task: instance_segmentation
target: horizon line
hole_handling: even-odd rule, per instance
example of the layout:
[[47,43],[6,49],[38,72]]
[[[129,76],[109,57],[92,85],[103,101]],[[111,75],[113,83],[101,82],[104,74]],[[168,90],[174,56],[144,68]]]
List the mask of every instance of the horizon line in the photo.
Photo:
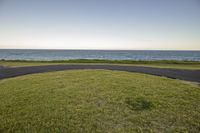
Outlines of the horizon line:
[[0,48],[0,50],[58,50],[62,51],[67,50],[83,50],[88,51],[86,50],[91,51],[96,51],[94,50],[104,51],[200,51],[200,49],[198,50],[191,49],[189,50],[184,49],[184,50],[169,49],[164,50],[162,49],[56,49],[46,48],[48,49],[44,48],[39,48],[41,49],[37,48]]

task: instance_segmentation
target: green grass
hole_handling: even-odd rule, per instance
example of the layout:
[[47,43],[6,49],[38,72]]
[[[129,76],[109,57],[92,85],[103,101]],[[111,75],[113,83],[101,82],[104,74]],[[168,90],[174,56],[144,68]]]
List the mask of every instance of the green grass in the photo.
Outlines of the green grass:
[[171,60],[155,61],[143,61],[125,60],[90,60],[82,59],[79,59],[75,60],[69,60],[45,61],[32,61],[16,60],[12,61],[10,60],[6,61],[4,60],[0,60],[0,65],[10,67],[30,66],[48,65],[67,64],[108,64],[121,65],[125,65],[142,66],[150,67],[163,68],[168,68],[183,69],[196,70],[200,70],[200,62],[190,61],[175,61]]
[[0,80],[0,132],[62,132],[79,133],[83,132],[114,133],[143,132],[200,132],[200,88],[196,86],[184,83],[180,81],[161,77],[142,74],[125,72],[102,70],[77,70],[75,71],[64,71],[47,73],[30,75],[7,79]]
[[178,69],[189,70],[200,70],[200,64],[168,64],[162,63],[164,64],[136,64],[133,66],[143,66],[148,67],[163,68]]
[[31,66],[35,66],[50,65],[55,65],[62,64],[66,64],[66,63],[48,62],[42,61],[44,62],[36,61],[0,61],[0,65],[2,66],[9,67],[16,67]]

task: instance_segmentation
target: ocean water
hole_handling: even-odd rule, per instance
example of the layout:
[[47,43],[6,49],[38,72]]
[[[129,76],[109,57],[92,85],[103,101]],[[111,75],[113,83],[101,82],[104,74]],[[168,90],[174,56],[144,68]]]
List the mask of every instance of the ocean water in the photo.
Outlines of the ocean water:
[[183,60],[196,61],[200,61],[200,51],[158,51],[138,50],[28,50],[0,49],[0,59],[11,60],[58,60],[79,59],[100,59],[121,60]]

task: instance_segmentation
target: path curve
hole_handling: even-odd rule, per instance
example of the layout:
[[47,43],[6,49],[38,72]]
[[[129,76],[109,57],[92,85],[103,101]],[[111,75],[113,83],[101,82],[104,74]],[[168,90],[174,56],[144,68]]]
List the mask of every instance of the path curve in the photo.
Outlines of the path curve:
[[149,74],[153,75],[162,76],[170,78],[184,80],[189,81],[196,82],[200,83],[200,70],[184,70],[174,69],[156,68],[151,67],[133,66],[128,66],[110,65],[48,65],[46,66],[35,66],[25,67],[7,68],[1,68],[0,71],[0,79],[2,79],[20,76],[23,75],[38,73],[50,72],[55,71],[67,70],[84,69],[97,69],[116,70],[122,71],[135,72]]

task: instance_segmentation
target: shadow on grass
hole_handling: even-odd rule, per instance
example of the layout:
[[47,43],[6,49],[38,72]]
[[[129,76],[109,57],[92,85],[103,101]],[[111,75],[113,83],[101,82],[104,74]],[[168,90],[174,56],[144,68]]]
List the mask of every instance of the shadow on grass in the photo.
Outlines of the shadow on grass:
[[137,97],[139,98],[127,98],[126,97],[125,102],[131,110],[141,111],[145,110],[149,110],[152,109],[153,105],[153,103],[149,101],[142,97]]

